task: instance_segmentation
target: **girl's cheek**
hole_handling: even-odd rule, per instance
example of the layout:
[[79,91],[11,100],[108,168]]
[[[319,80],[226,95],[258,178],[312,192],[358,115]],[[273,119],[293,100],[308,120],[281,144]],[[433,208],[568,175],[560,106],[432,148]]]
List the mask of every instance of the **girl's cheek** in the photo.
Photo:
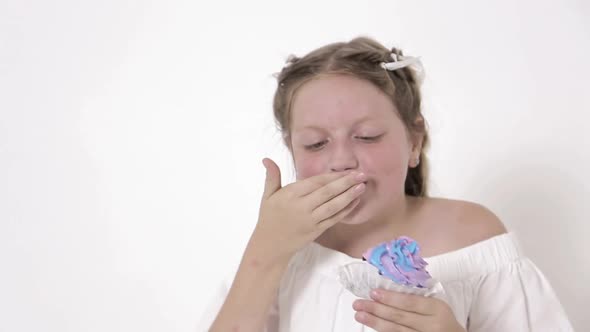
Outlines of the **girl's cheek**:
[[304,179],[309,177],[321,174],[325,171],[325,163],[320,154],[313,155],[300,156],[296,158],[295,162],[298,180]]

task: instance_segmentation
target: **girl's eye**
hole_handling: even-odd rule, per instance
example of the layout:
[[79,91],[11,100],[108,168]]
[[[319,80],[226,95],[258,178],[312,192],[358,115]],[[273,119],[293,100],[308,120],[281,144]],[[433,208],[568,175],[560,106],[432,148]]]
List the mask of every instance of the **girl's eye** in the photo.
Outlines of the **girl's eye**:
[[303,147],[307,150],[316,150],[321,148],[326,142],[327,141],[321,141],[310,145],[306,145]]
[[379,136],[357,136],[358,139],[369,142],[373,142],[378,140],[382,135],[377,135]]

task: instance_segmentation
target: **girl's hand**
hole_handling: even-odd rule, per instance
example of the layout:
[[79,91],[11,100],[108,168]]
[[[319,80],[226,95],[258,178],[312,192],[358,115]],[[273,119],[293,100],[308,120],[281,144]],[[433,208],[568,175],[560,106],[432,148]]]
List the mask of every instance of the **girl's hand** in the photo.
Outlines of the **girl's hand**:
[[282,187],[280,169],[272,160],[265,158],[263,163],[267,171],[265,186],[260,208],[259,219],[251,238],[247,250],[252,260],[258,262],[284,262],[289,260],[293,254],[318,237],[327,229],[343,219],[356,207],[359,201],[359,197],[364,191],[366,178],[364,174],[356,172],[336,172],[314,176]]
[[450,308],[444,301],[434,298],[411,294],[407,294],[381,289],[376,289],[371,292],[371,296],[375,301],[365,300],[358,300],[353,303],[353,309],[358,312],[355,315],[355,320],[380,332],[391,332],[395,331],[406,332],[443,332],[466,332],[459,324]]

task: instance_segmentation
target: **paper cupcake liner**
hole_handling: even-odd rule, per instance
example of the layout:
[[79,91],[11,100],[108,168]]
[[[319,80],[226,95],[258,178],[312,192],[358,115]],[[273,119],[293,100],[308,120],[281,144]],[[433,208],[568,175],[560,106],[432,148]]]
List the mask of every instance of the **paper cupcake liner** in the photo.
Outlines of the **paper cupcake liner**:
[[353,262],[340,267],[337,272],[341,284],[354,295],[361,298],[370,299],[370,291],[376,288],[380,288],[393,291],[404,293],[419,295],[427,297],[436,297],[444,300],[444,289],[441,283],[432,278],[428,280],[424,288],[402,285],[395,282],[379,274],[377,268],[365,262]]

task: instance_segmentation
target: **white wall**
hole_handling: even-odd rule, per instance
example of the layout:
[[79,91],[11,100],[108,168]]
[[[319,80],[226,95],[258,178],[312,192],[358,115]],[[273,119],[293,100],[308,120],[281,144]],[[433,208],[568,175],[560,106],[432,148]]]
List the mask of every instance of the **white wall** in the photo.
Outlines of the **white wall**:
[[346,40],[363,33],[404,49],[407,55],[421,55],[428,75],[425,84],[425,109],[432,131],[433,194],[476,201],[491,207],[520,237],[526,251],[551,280],[577,330],[590,329],[588,314],[590,263],[582,248],[589,233],[590,151],[588,146],[590,66],[590,9],[586,1],[497,1],[490,3],[463,1],[257,1],[30,1],[2,0],[0,8],[0,331],[191,331],[218,277],[236,265],[256,220],[264,173],[260,161],[265,156],[275,157],[285,172],[285,181],[292,179],[289,161],[271,120],[271,98],[275,84],[271,74],[279,70],[288,53],[301,54],[327,42]]

